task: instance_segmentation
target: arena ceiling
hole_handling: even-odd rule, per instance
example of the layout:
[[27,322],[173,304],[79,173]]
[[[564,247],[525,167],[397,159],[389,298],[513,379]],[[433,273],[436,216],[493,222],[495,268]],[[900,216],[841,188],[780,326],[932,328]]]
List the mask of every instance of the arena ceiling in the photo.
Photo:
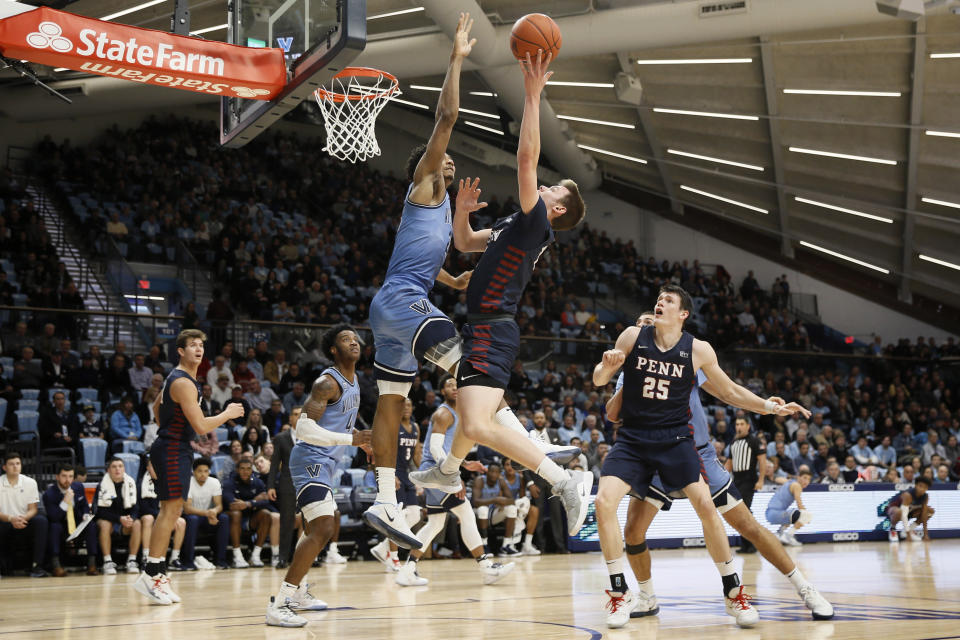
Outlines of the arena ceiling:
[[[515,141],[516,106],[496,71],[511,63],[505,43],[510,24],[521,15],[539,10],[559,20],[565,45],[553,67],[557,83],[594,83],[599,86],[551,85],[546,93],[554,126],[565,138],[543,152],[557,170],[606,184],[621,184],[668,199],[674,216],[688,206],[711,212],[730,224],[762,234],[788,257],[812,253],[890,284],[906,302],[913,292],[960,307],[960,20],[949,1],[928,2],[927,17],[915,22],[878,13],[873,0],[747,0],[741,13],[734,2],[695,0],[368,0],[368,20],[369,43],[359,62],[382,65],[400,76],[405,101],[435,105],[449,47],[449,12],[479,4],[486,18],[477,33],[496,34],[498,49],[472,56],[462,86],[462,132],[508,150]],[[226,0],[194,0],[190,5],[193,31],[225,24]],[[120,17],[117,22],[168,30],[173,0]],[[69,11],[98,18],[141,3],[137,0],[80,0],[66,7]],[[223,41],[226,28],[204,32],[203,37]],[[429,112],[401,103],[395,108],[429,117]],[[707,16],[706,5],[734,10]]]

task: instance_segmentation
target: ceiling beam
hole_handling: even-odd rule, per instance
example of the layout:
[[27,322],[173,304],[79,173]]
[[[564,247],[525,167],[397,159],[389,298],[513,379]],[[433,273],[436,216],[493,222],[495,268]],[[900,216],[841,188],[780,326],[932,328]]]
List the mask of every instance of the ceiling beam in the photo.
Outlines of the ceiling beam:
[[[683,215],[683,206],[677,193],[670,165],[664,162],[665,154],[656,132],[653,121],[652,110],[637,105],[635,110],[643,134],[647,140],[655,160],[665,191],[671,203],[671,210],[678,215]],[[618,51],[617,56],[622,72],[629,75],[634,75],[631,61],[627,53]]]
[[768,125],[772,159],[772,165],[777,194],[779,230],[781,239],[781,252],[785,257],[794,258],[794,252],[789,225],[789,215],[785,190],[783,147],[781,143],[779,115],[779,104],[776,80],[774,72],[773,54],[771,45],[767,37],[760,37],[761,63],[766,101],[767,121]]
[[913,271],[913,256],[915,215],[911,212],[917,207],[917,167],[922,131],[920,125],[923,119],[922,115],[924,82],[924,65],[926,50],[925,18],[920,18],[915,24],[915,35],[912,67],[910,113],[906,171],[905,210],[902,237],[902,261],[898,295],[900,300],[907,303],[912,303],[911,283]]

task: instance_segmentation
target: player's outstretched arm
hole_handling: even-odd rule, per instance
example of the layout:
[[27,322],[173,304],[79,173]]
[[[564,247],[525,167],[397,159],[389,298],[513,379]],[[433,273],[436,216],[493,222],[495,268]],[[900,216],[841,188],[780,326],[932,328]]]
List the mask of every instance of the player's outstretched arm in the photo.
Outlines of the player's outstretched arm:
[[803,489],[799,482],[795,482],[790,486],[790,491],[793,496],[798,508],[802,510],[806,510],[801,497]]
[[602,387],[606,385],[623,365],[627,355],[633,348],[639,334],[639,328],[634,326],[626,329],[619,335],[614,349],[604,352],[601,362],[596,365],[593,374],[593,384],[598,387]]
[[465,253],[474,252],[484,252],[491,233],[489,229],[474,231],[470,223],[470,217],[471,213],[487,206],[487,203],[478,202],[481,191],[478,177],[472,183],[469,177],[459,181],[459,187],[456,199],[456,206],[453,224],[454,245],[457,250]]
[[203,435],[215,430],[227,421],[236,419],[244,415],[244,410],[242,405],[238,403],[231,403],[218,415],[205,418],[196,400],[196,386],[184,378],[177,378],[170,387],[170,395],[172,400],[180,405],[185,417],[196,433]]
[[523,73],[525,92],[525,100],[517,153],[519,198],[521,209],[524,214],[529,213],[536,205],[539,199],[537,173],[540,150],[540,99],[543,89],[553,72],[546,71],[553,57],[550,53],[544,61],[542,49],[533,61],[529,55],[519,62]]
[[322,375],[313,384],[310,395],[295,426],[297,438],[316,446],[329,446],[352,445],[361,447],[368,451],[372,432],[355,430],[351,433],[339,433],[328,430],[320,426],[317,422],[323,415],[329,402],[338,400],[342,392],[338,383],[330,375]]
[[439,407],[434,413],[431,419],[432,429],[431,436],[427,444],[429,450],[432,456],[438,465],[444,460],[447,455],[443,448],[445,433],[453,423],[453,416],[447,408],[443,407]]
[[466,289],[472,276],[473,270],[464,271],[460,276],[455,277],[450,274],[445,269],[441,268],[435,281],[455,289],[460,290]]
[[796,403],[786,403],[780,398],[774,397],[764,400],[744,387],[733,382],[719,365],[715,351],[709,343],[695,339],[693,345],[693,360],[695,369],[702,369],[709,379],[701,386],[711,395],[732,406],[763,415],[774,414],[787,416],[798,412],[808,419],[811,412]]
[[[428,142],[426,150],[416,168],[413,181],[414,187],[409,196],[412,203],[432,206],[438,204],[438,199],[443,199],[443,182],[440,174],[449,140],[458,116],[459,104],[459,84],[463,60],[469,55],[476,40],[468,38],[473,21],[468,14],[461,14],[453,41],[453,47],[447,71],[438,102],[434,129]],[[437,194],[435,186],[438,182],[442,186]]]

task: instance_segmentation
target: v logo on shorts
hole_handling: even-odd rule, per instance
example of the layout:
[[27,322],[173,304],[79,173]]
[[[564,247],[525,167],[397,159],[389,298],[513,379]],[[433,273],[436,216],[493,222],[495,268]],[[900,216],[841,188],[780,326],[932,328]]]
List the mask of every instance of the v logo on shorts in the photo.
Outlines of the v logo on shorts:
[[315,477],[319,476],[322,468],[322,464],[317,464],[313,465],[308,465],[307,470],[311,477]]
[[430,311],[430,303],[425,299],[421,299],[408,306],[409,308],[416,312],[424,315],[428,315]]

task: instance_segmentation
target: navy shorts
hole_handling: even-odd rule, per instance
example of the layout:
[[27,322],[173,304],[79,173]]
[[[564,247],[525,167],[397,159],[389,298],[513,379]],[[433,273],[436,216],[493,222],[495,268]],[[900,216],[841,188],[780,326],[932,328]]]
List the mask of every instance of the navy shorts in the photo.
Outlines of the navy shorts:
[[424,489],[426,508],[428,515],[447,512],[463,504],[466,501],[455,494],[447,493],[441,490],[435,489]]
[[405,506],[418,506],[419,502],[417,497],[416,486],[411,483],[405,483],[401,479],[401,486],[396,492],[397,503],[401,503]]
[[162,501],[174,499],[187,499],[192,475],[193,451],[186,442],[164,438],[158,438],[153,444],[150,450],[150,458],[157,476],[155,484],[158,499]]
[[458,373],[458,387],[475,385],[506,389],[509,383],[513,366],[519,350],[520,338],[519,328],[513,319],[481,323],[467,323],[462,327],[463,345],[463,355]]
[[659,474],[661,481],[669,487],[684,487],[695,482],[705,473],[702,460],[698,454],[692,438],[684,438],[674,442],[640,444],[617,440],[606,456],[601,472],[601,476],[616,476],[629,485],[634,493],[640,496],[646,496],[654,475]]

